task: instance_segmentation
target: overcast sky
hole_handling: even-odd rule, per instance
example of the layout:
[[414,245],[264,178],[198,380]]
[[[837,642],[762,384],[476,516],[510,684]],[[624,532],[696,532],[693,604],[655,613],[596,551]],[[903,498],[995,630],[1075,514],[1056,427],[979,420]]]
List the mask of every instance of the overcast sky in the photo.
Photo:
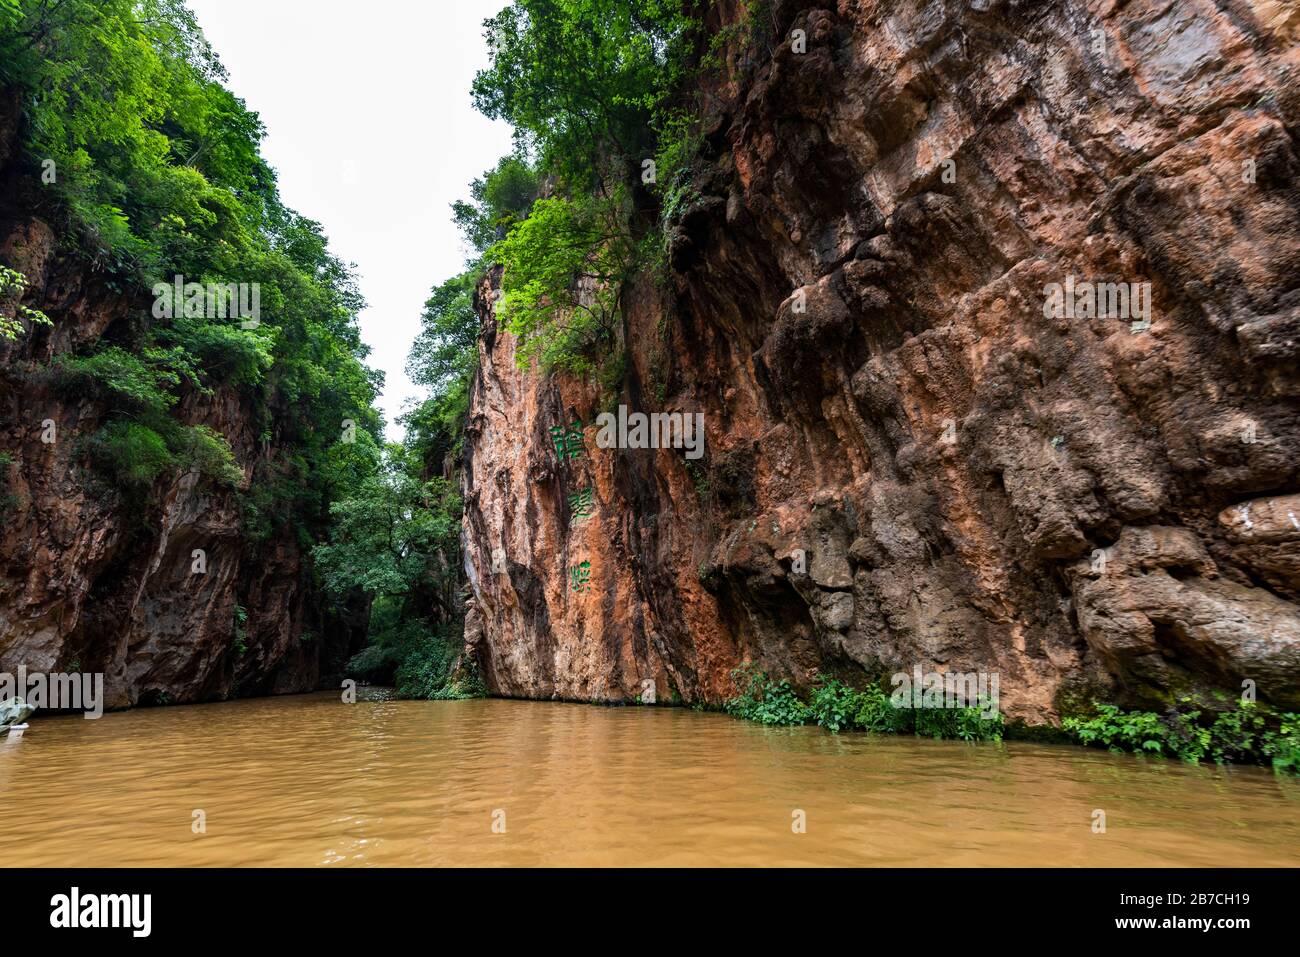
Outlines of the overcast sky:
[[229,86],[260,116],[268,131],[262,152],[278,172],[281,197],[288,206],[321,223],[336,256],[355,265],[368,308],[359,318],[364,339],[373,349],[368,362],[387,373],[382,403],[390,439],[401,438],[395,420],[407,398],[420,394],[403,373],[407,351],[418,330],[421,308],[432,286],[462,269],[465,253],[448,205],[468,195],[468,184],[511,148],[509,126],[484,118],[472,108],[469,91],[474,72],[487,64],[481,22],[505,6],[507,0],[367,0],[188,0],[211,43],[230,73]]

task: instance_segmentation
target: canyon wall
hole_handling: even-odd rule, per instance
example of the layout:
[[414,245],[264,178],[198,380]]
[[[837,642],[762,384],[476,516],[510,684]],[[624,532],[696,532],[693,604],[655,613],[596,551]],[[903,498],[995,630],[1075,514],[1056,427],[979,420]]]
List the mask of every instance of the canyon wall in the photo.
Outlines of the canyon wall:
[[[49,360],[96,344],[116,342],[132,324],[147,321],[152,300],[122,290],[57,227],[58,209],[17,155],[21,117],[15,99],[0,97],[0,261],[28,277],[22,305],[47,313],[54,325],[36,326],[13,342],[0,339],[0,544],[0,670],[104,672],[107,707],[214,700],[232,696],[316,690],[327,677],[332,684],[365,636],[364,608],[350,621],[327,617],[320,608],[300,541],[291,532],[251,541],[237,491],[217,487],[194,472],[166,475],[133,501],[98,478],[86,463],[84,440],[105,420],[103,405],[58,386]],[[264,441],[257,411],[233,389],[217,388],[210,396],[188,389],[176,410],[181,422],[210,426],[227,437],[249,485],[259,464],[274,459],[281,451],[274,439]],[[13,316],[19,294],[11,289],[0,310]],[[206,568],[197,574],[193,552],[202,549]]]
[[[485,277],[477,299],[484,323],[463,465],[465,568],[471,587],[466,646],[495,694],[626,702],[654,684],[658,701],[717,702],[734,693],[732,668],[749,662],[806,688],[820,674],[859,680],[914,667],[999,673],[1004,713],[1040,725],[1092,698],[1152,707],[1177,695],[1239,694],[1245,679],[1271,704],[1300,706],[1300,168],[1294,135],[1300,112],[1300,14],[1273,0],[1072,2],[848,0],[819,8],[781,2],[715,8],[710,28],[725,35],[724,68],[703,86],[703,148],[691,193],[670,234],[668,280],[649,276],[630,290],[622,326],[627,362],[617,389],[515,366],[515,339],[493,321],[498,274]],[[703,413],[708,445],[698,462],[676,449],[598,449],[594,417],[622,404],[633,411]],[[1098,281],[1148,293],[1149,314],[1117,300],[1101,319],[1081,304]],[[582,428],[580,448],[555,443],[552,428]],[[1052,306],[1052,283],[1073,291]]]

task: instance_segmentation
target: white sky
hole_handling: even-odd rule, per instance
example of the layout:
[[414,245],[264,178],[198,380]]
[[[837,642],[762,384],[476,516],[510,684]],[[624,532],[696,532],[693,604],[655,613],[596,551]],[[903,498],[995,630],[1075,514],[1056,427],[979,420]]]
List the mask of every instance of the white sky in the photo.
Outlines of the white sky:
[[391,441],[402,437],[395,420],[407,399],[421,393],[403,373],[408,349],[420,326],[420,312],[431,287],[461,270],[465,253],[459,233],[451,221],[450,202],[468,197],[468,184],[512,148],[508,125],[484,118],[472,108],[469,91],[474,72],[488,63],[480,24],[506,5],[506,0],[280,0],[188,0],[205,33],[230,74],[229,85],[261,118],[267,130],[262,153],[278,173],[281,196],[286,205],[321,223],[334,253],[357,268],[361,290],[370,306],[359,317],[363,338],[373,349],[367,363],[386,372],[386,388],[380,402]]

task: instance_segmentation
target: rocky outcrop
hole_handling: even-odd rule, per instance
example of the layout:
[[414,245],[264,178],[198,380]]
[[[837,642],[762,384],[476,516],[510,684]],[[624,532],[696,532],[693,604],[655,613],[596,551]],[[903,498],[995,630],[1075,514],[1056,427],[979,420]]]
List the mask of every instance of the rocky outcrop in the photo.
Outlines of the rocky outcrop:
[[[59,389],[48,369],[53,357],[115,338],[148,315],[149,304],[116,287],[97,265],[56,238],[55,210],[30,170],[23,169],[15,145],[19,115],[12,101],[0,103],[0,262],[24,274],[30,282],[22,304],[49,314],[52,327],[35,326],[13,343],[0,340],[0,571],[0,670],[104,672],[107,707],[220,699],[230,696],[315,690],[327,678],[334,682],[349,654],[365,639],[365,611],[349,622],[322,614],[300,542],[289,532],[262,542],[251,539],[237,492],[216,487],[193,472],[162,477],[136,502],[106,484],[86,464],[84,439],[103,423],[106,410],[90,398]],[[260,438],[259,418],[243,397],[220,388],[211,395],[185,393],[177,411],[186,424],[207,424],[228,438],[248,484],[260,464],[274,460],[281,450]],[[15,301],[0,303],[10,316]]]
[[[492,691],[519,696],[628,701],[653,681],[659,700],[716,701],[732,693],[731,668],[748,660],[805,686],[818,674],[872,675],[923,667],[1000,673],[1002,707],[1012,718],[1047,724],[1086,697],[1142,706],[1254,683],[1262,701],[1300,706],[1300,375],[1300,166],[1293,134],[1300,110],[1300,26],[1283,5],[1242,0],[1120,3],[848,1],[829,7],[765,3],[755,31],[731,31],[723,77],[704,89],[704,151],[690,200],[670,239],[671,282],[633,288],[623,322],[627,364],[618,391],[515,367],[513,337],[492,325],[492,276],[479,291],[485,324],[464,463],[466,573],[474,593],[466,637]],[[620,402],[637,411],[704,412],[708,452],[697,464],[675,449],[597,449],[593,417]],[[583,455],[558,457],[550,430],[581,422]],[[721,4],[714,30],[740,23],[744,10]],[[569,496],[591,488],[592,515],[575,514]]]
[[0,702],[0,736],[7,735],[11,727],[22,724],[35,710],[21,698],[11,697]]

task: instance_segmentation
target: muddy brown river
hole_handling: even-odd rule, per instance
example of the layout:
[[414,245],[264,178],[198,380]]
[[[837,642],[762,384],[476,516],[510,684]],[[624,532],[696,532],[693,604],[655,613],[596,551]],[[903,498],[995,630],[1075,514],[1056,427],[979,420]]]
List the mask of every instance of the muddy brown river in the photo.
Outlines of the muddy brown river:
[[[259,865],[1049,865],[1300,865],[1300,783],[1257,769],[1196,766],[1063,746],[970,744],[825,732],[817,728],[775,729],[687,710],[485,700],[450,702],[379,701],[343,704],[334,693],[108,714],[95,722],[68,716],[34,720],[22,740],[0,744],[0,857],[8,866]],[[1094,832],[1094,811],[1105,812],[1105,833]]]

